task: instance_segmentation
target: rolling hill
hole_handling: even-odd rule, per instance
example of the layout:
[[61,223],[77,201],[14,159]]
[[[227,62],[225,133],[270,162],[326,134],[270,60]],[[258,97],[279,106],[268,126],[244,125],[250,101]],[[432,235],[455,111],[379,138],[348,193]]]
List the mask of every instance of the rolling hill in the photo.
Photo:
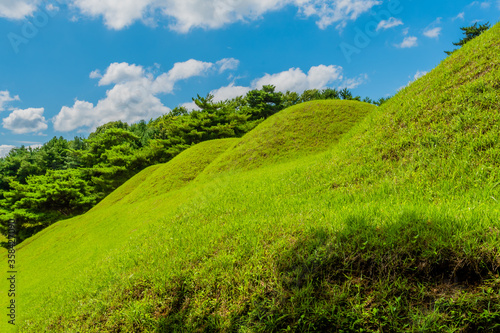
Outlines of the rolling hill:
[[203,171],[203,175],[217,174],[224,171],[239,170],[249,170],[263,165],[276,163],[324,151],[336,144],[340,138],[369,113],[376,109],[374,105],[352,101],[327,100],[325,101],[316,101],[303,103],[289,108],[271,117],[245,136],[231,149],[222,154]]
[[500,323],[500,187],[500,27],[499,23],[449,57],[427,75],[412,83],[379,109],[362,103],[342,101],[306,103],[280,112],[240,139],[210,141],[189,149],[169,163],[144,170],[84,216],[57,223],[21,244],[17,250],[19,271],[18,322],[21,332],[59,331],[64,332],[261,332],[284,331],[307,332],[343,331],[348,332],[495,332]]

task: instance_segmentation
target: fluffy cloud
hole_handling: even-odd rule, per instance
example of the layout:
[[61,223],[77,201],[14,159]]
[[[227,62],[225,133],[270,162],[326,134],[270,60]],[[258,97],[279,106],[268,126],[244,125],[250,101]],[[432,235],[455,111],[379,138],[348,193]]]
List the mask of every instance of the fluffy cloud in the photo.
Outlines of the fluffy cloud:
[[13,101],[20,101],[19,96],[11,96],[9,91],[0,91],[0,111],[4,111],[5,109],[5,105],[10,102]]
[[181,106],[185,108],[190,111],[193,110],[201,110],[196,104],[195,102],[189,102],[187,103],[183,103]]
[[238,21],[254,20],[260,17],[267,12],[279,9],[290,3],[294,3],[294,0],[214,0],[210,1],[202,0],[167,0],[161,2],[160,8],[162,13],[166,16],[170,17],[173,21],[170,26],[173,30],[186,33],[193,28],[215,29]]
[[[69,6],[76,9],[83,15],[93,17],[102,17],[106,26],[111,29],[119,30],[127,27],[138,21],[153,25],[160,19],[166,19],[171,29],[179,32],[185,33],[194,28],[215,29],[236,22],[245,22],[261,18],[263,14],[282,9],[287,6],[295,6],[300,14],[306,17],[316,17],[317,25],[322,29],[334,24],[341,28],[350,20],[356,20],[360,15],[383,2],[376,0],[214,0],[210,1],[204,0],[66,0]],[[37,10],[42,1],[38,0],[0,0],[0,16],[12,19],[22,19],[32,14]],[[44,7],[51,11],[59,9],[50,3]]]
[[[219,102],[224,101],[238,97],[246,95],[251,89],[250,87],[239,86],[235,86],[233,82],[230,85],[213,90],[209,93],[214,97],[214,102]],[[195,102],[190,102],[180,105],[188,110],[200,110],[200,109]]]
[[442,17],[438,17],[438,18],[425,28],[423,32],[423,35],[429,38],[439,38],[439,37],[441,33],[442,29],[439,25],[440,25],[442,21]]
[[232,59],[224,59],[216,63],[204,62],[192,59],[185,62],[175,63],[171,70],[156,77],[141,66],[127,63],[112,63],[103,74],[96,70],[90,74],[90,78],[99,79],[100,86],[113,85],[106,93],[106,97],[95,104],[85,101],[76,100],[72,107],[64,106],[59,113],[53,119],[55,131],[71,131],[81,127],[92,129],[107,122],[119,120],[132,123],[145,119],[155,118],[170,111],[170,109],[163,105],[157,95],[167,93],[172,93],[177,82],[197,76],[205,75],[209,73],[224,71],[230,68],[234,68],[238,60]]
[[[103,86],[113,84],[119,84],[137,80],[144,77],[145,72],[142,66],[130,65],[127,63],[112,63],[108,68],[105,74],[101,78],[98,85]],[[90,75],[91,78],[99,78],[99,71],[93,71]]]
[[403,25],[403,24],[402,20],[392,17],[387,20],[381,20],[378,25],[376,29],[378,31],[382,29],[385,30],[401,25]]
[[10,130],[17,134],[36,133],[40,133],[48,128],[46,119],[43,115],[44,111],[44,108],[29,108],[24,110],[20,109],[14,110],[8,117],[3,119],[3,127]]
[[173,91],[175,83],[181,80],[184,80],[196,76],[207,74],[210,69],[214,67],[213,63],[199,61],[197,60],[191,59],[185,62],[176,63],[172,69],[168,72],[161,75],[153,82],[153,88],[156,93],[169,93]]
[[[217,102],[235,98],[236,97],[245,95],[251,90],[249,87],[239,86],[235,86],[234,83],[233,83],[228,86],[219,88],[219,89],[211,91],[210,94],[214,96],[214,101]],[[189,104],[188,104],[188,106],[193,106]]]
[[367,0],[295,0],[296,5],[299,7],[299,11],[307,17],[313,16],[317,16],[318,18],[317,24],[320,29],[324,29],[337,22],[337,28],[343,28],[349,20],[356,20],[361,15],[367,12],[375,6],[380,5],[383,1]]
[[[338,81],[336,87],[340,89],[344,88],[353,89],[364,83],[369,77],[365,74],[355,78],[344,78],[342,74],[343,68],[339,66],[329,65],[312,66],[306,74],[299,68],[292,68],[286,71],[274,74],[265,74],[264,76],[253,81],[250,87],[240,86],[235,86],[233,82],[229,85],[212,91],[210,94],[214,96],[214,101],[222,101],[244,95],[253,89],[260,89],[265,85],[274,85],[277,91],[285,92],[288,91],[293,91],[301,93],[305,90],[312,89],[323,89],[332,84],[333,82]],[[194,103],[186,103],[182,105],[189,109],[198,109]]]
[[35,11],[36,11],[39,0],[0,0],[0,17],[11,19],[22,19],[30,15]]
[[226,58],[217,62],[216,65],[219,66],[219,72],[221,73],[227,70],[234,70],[238,68],[240,63],[239,60],[232,58]]
[[344,80],[338,88],[341,89],[345,88],[350,89],[354,89],[358,87],[364,83],[368,80],[368,76],[367,74],[363,74],[355,78],[349,78]]
[[11,149],[15,148],[15,146],[9,145],[0,145],[0,158],[7,156]]
[[155,3],[159,3],[162,1],[150,0],[79,0],[73,0],[72,5],[80,9],[81,13],[93,17],[102,16],[107,27],[118,30],[128,26],[138,20],[146,20],[148,16],[154,9]]
[[274,85],[278,91],[291,91],[302,92],[308,89],[320,89],[324,88],[333,81],[342,79],[342,67],[332,65],[328,66],[320,65],[319,66],[311,67],[307,74],[303,72],[300,68],[292,68],[287,71],[275,74],[267,74],[263,77],[254,81],[252,84],[253,88],[258,89],[265,85]]
[[424,29],[423,35],[429,38],[438,38],[441,33],[442,29],[441,27],[437,27],[433,28],[429,28],[425,30]]
[[83,14],[95,17],[102,16],[106,25],[110,28],[118,30],[128,26],[139,20],[150,22],[160,15],[170,18],[170,28],[180,32],[186,32],[195,27],[215,29],[237,21],[251,20],[259,17],[266,12],[281,8],[288,3],[294,2],[291,0],[216,0],[212,1],[200,0],[130,0],[126,1],[114,0],[73,0],[74,6],[80,9]]
[[401,44],[397,44],[396,46],[400,48],[410,48],[418,46],[418,38],[413,36],[408,36],[407,38],[406,36]]
[[99,116],[99,112],[94,110],[94,105],[88,102],[76,100],[72,107],[63,106],[61,110],[58,115],[55,116],[53,120],[54,124],[54,129],[58,131],[70,131],[80,127],[91,127],[96,125]]
[[[236,22],[245,22],[261,18],[263,14],[282,9],[287,6],[295,6],[300,14],[306,17],[316,17],[319,28],[323,29],[335,23],[338,28],[342,28],[351,20],[355,20],[375,6],[381,4],[382,0],[214,0],[210,1],[204,0],[67,0],[69,6],[78,10],[83,15],[93,17],[102,17],[106,26],[111,29],[119,30],[129,26],[135,22],[140,21],[154,25],[158,19],[165,18],[169,23],[170,29],[183,33],[187,32],[194,28],[215,29]],[[15,19],[21,19],[32,14],[41,2],[40,0],[0,0],[0,16]],[[58,8],[50,5],[49,10]]]
[[107,92],[106,98],[98,102],[96,106],[89,102],[76,100],[72,107],[63,107],[59,113],[53,119],[55,131],[70,131],[82,127],[93,129],[100,125],[113,121],[120,120],[131,123],[137,122],[143,119],[148,120],[169,112],[169,108],[165,107],[157,97],[153,95],[148,87],[142,86],[134,83],[117,85]]

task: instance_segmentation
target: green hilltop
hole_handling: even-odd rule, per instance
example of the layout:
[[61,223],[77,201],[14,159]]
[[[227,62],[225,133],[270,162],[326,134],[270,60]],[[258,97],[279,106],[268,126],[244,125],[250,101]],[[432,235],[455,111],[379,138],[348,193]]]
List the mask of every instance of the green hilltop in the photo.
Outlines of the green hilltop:
[[224,171],[237,170],[249,170],[263,165],[275,163],[323,151],[332,146],[359,121],[376,108],[373,104],[351,101],[328,100],[308,102],[293,106],[274,115],[242,138],[233,148],[227,151],[205,169],[204,174],[216,174]]
[[[437,68],[401,91],[379,108],[355,101],[319,101],[301,104],[279,112],[239,139],[213,140],[191,147],[166,164],[150,167],[135,176],[86,214],[54,224],[18,246],[18,329],[23,332],[342,332],[494,332],[500,329],[500,112],[500,27],[499,23],[445,59]],[[10,331],[3,320],[0,331]],[[7,303],[7,295],[2,293],[2,305]],[[8,290],[5,278],[2,289]]]

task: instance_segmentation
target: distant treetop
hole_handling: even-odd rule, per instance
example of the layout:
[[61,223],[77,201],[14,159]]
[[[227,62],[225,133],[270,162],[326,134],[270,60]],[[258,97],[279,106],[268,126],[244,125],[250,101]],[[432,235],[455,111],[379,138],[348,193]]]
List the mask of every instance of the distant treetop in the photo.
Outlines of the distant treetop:
[[[465,37],[460,40],[459,42],[455,43],[453,43],[453,45],[462,47],[464,45],[471,40],[477,37],[487,30],[491,27],[488,21],[487,23],[478,26],[477,21],[474,25],[466,27],[462,27],[460,28],[463,32],[465,36]],[[448,56],[457,50],[452,50],[454,51],[445,51],[445,52]]]

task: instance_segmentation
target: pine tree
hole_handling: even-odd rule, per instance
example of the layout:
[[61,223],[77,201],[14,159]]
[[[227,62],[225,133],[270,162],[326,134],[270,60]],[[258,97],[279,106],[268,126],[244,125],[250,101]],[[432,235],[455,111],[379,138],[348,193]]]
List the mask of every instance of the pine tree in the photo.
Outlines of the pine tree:
[[[460,28],[463,32],[465,36],[465,37],[460,40],[459,42],[455,43],[453,43],[453,45],[462,47],[464,45],[471,40],[477,37],[490,28],[490,26],[489,22],[486,23],[478,26],[476,21],[474,25],[466,27],[462,27]],[[445,51],[446,54],[449,55],[456,51],[456,50],[452,51]]]

